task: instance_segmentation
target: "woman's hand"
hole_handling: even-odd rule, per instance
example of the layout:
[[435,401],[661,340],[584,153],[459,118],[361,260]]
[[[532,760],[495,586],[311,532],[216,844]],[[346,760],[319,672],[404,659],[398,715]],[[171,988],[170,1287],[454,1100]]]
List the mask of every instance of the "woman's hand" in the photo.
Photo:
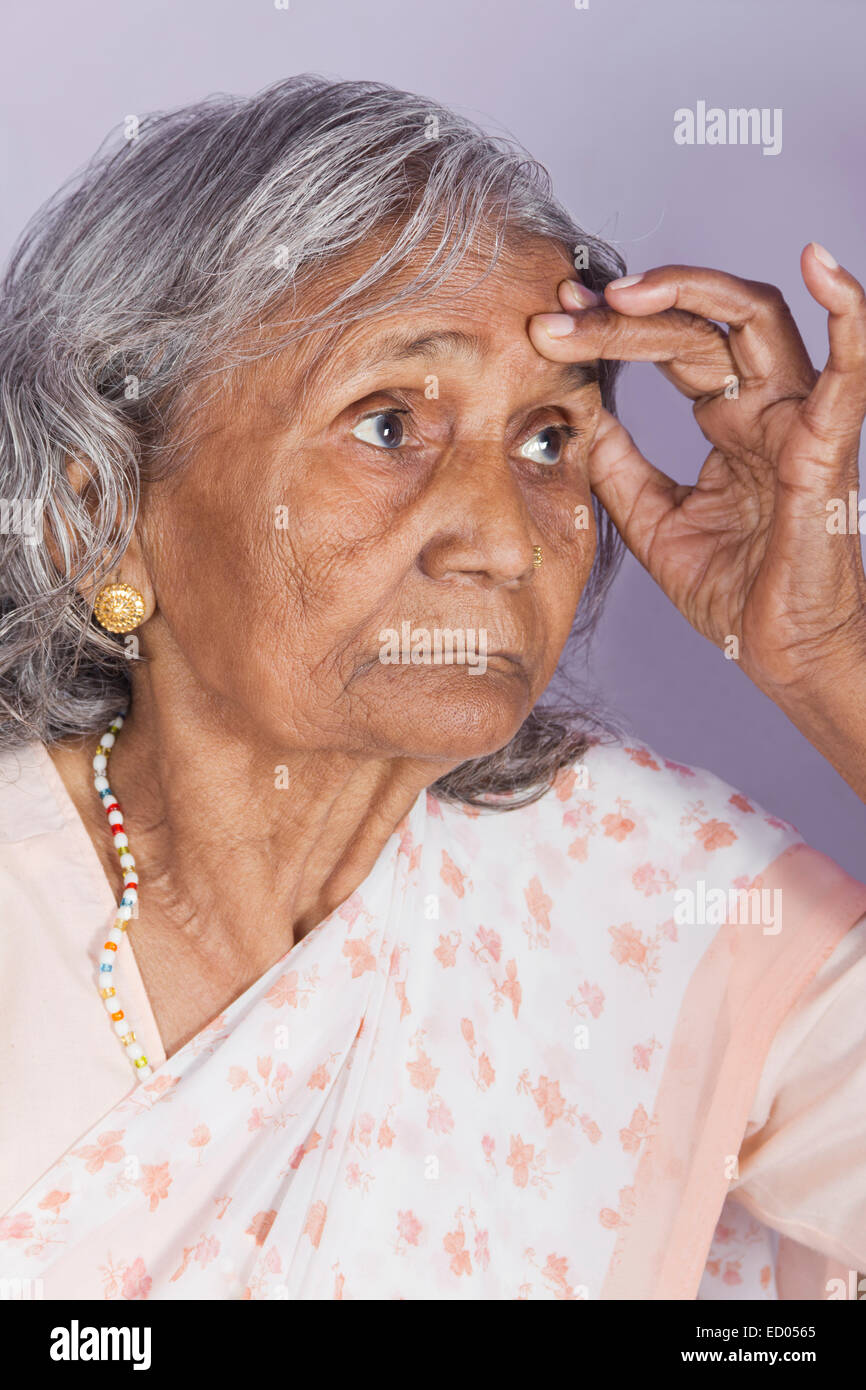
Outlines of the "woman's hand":
[[[694,486],[680,485],[645,459],[625,429],[605,411],[590,456],[591,485],[633,552],[697,631],[736,655],[746,673],[802,726],[797,710],[832,700],[839,682],[852,682],[861,693],[861,726],[866,720],[866,589],[859,534],[848,534],[849,493],[858,493],[858,440],[866,408],[866,297],[859,283],[813,242],[802,252],[801,269],[808,290],[829,313],[830,356],[821,374],[814,370],[789,310],[777,288],[708,269],[667,265],[607,286],[604,302],[588,306],[590,294],[563,281],[559,296],[569,315],[536,314],[529,322],[530,339],[542,356],[559,361],[607,359],[652,361],[694,405],[695,419],[712,446]],[[837,518],[844,513],[846,533],[837,533]]]

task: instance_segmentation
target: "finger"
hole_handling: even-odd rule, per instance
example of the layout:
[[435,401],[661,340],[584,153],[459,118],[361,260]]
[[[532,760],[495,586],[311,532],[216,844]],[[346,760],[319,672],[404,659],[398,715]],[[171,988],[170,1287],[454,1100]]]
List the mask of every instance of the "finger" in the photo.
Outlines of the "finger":
[[621,423],[609,412],[602,410],[599,425],[589,459],[589,475],[592,489],[614,522],[626,543],[642,564],[652,573],[651,554],[653,536],[658,525],[692,489],[677,483],[645,458]]
[[592,290],[580,281],[571,279],[567,279],[560,282],[558,286],[558,296],[565,311],[579,311],[604,303],[603,295]]
[[530,317],[527,330],[536,350],[552,361],[584,361],[598,359],[663,363],[714,364],[731,364],[726,335],[718,326],[699,316],[674,310],[638,319],[631,319],[603,304],[572,314],[537,314]]
[[866,295],[860,283],[823,248],[811,242],[801,254],[801,271],[809,292],[828,313],[829,358],[803,409],[801,417],[808,429],[823,441],[846,443],[858,437],[866,411]]
[[789,381],[798,381],[807,392],[814,381],[814,370],[790,310],[778,288],[766,283],[747,280],[710,268],[674,265],[654,268],[641,275],[624,277],[607,285],[605,292],[607,302],[621,313],[638,316],[650,315],[676,308],[729,325],[732,352],[746,378],[768,379],[782,375]]
[[[729,387],[732,377],[738,379],[738,370],[723,330],[698,316],[674,310],[650,318],[630,319],[603,305],[570,314],[542,314],[533,316],[527,325],[530,338],[541,355],[556,361],[595,361],[599,359],[653,362],[684,396],[694,401],[719,395]],[[552,325],[554,336],[548,332]]]

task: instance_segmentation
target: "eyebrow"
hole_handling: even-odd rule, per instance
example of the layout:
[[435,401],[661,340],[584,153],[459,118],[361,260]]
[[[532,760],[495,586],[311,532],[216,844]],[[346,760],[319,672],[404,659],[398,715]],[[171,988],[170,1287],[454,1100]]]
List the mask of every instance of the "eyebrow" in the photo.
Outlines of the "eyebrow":
[[[441,360],[455,355],[471,361],[479,361],[485,354],[485,342],[478,335],[456,330],[441,330],[414,337],[394,331],[385,334],[379,342],[375,356],[365,359],[364,366],[367,370],[420,357],[429,360]],[[599,381],[598,363],[592,362],[559,363],[559,378],[565,388],[572,391]]]

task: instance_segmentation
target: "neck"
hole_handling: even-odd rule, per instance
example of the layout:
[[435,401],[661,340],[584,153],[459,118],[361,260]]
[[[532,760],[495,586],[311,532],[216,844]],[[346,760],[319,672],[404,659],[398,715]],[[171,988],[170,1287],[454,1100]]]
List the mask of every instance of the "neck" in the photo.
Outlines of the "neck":
[[[204,698],[156,700],[147,682],[140,682],[110,758],[108,776],[122,809],[140,884],[140,917],[182,935],[204,958],[229,956],[246,964],[245,973],[262,971],[351,895],[369,874],[387,841],[424,788],[447,768],[398,758],[385,759],[280,746],[268,742]],[[52,757],[90,833],[110,881],[120,889],[120,879],[103,812],[92,785],[91,761],[97,738],[52,747]]]

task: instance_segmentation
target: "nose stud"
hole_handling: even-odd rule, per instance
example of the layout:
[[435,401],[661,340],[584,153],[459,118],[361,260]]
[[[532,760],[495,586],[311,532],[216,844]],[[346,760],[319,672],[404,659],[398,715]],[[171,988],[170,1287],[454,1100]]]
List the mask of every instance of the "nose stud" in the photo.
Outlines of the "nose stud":
[[533,566],[537,568],[541,566],[543,558],[541,546],[533,546]]

